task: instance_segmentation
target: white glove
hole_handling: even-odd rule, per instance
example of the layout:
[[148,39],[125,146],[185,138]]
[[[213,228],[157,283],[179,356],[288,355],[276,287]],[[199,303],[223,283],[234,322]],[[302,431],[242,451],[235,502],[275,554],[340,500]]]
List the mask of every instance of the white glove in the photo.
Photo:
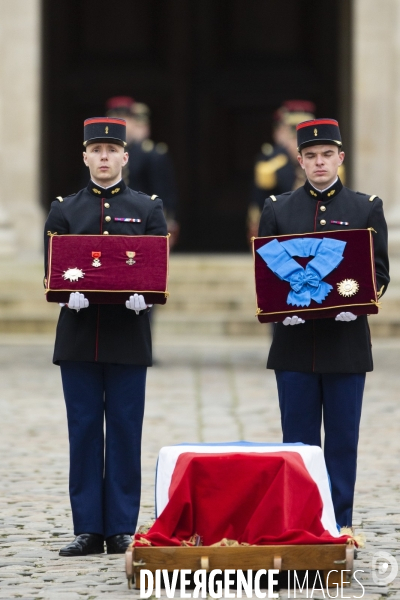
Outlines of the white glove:
[[69,301],[67,305],[69,308],[78,311],[83,308],[87,308],[89,305],[89,301],[85,298],[84,294],[77,292],[72,292],[70,295]]
[[350,312],[340,312],[335,318],[336,321],[340,321],[347,322],[353,321],[357,319],[357,316]]
[[143,295],[133,294],[135,295],[130,296],[129,300],[126,301],[126,307],[131,310],[133,310],[138,314],[140,313],[139,312],[144,310],[148,307],[152,307],[154,305],[147,305],[145,302]]
[[283,322],[283,325],[287,326],[288,325],[294,325],[301,324],[305,323],[305,320],[301,319],[300,317],[294,316],[292,317],[286,317]]

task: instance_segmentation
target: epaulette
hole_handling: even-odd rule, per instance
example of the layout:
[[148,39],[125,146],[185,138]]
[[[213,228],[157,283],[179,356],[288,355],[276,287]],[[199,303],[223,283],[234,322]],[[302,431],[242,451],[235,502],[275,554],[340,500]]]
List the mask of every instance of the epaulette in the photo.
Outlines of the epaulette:
[[355,192],[359,195],[362,195],[366,197],[371,202],[373,202],[379,196],[375,195],[367,196],[369,195],[361,192]]
[[[289,192],[285,192],[279,195],[278,197],[285,196],[289,196],[294,192],[290,191]],[[273,202],[275,202],[279,199],[274,195],[271,195],[269,196]]]
[[159,196],[155,194],[154,194],[151,196],[150,196],[147,194],[141,191],[137,191],[137,193],[145,196],[151,200],[153,201],[157,199],[158,197],[159,199]]
[[255,168],[255,182],[257,186],[262,189],[271,189],[277,186],[277,171],[288,163],[289,160],[286,154],[281,153],[268,160],[261,160],[256,163]]
[[64,198],[61,196],[56,197],[56,201],[57,200],[61,203],[67,198],[71,197],[75,195],[75,193],[71,193],[73,194],[69,194],[69,195],[64,197]]

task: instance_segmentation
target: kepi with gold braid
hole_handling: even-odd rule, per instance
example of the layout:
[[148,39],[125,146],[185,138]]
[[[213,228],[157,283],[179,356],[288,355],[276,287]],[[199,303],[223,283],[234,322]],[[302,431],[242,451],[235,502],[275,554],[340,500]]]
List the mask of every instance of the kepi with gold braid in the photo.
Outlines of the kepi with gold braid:
[[83,145],[86,146],[93,143],[104,142],[108,142],[117,144],[126,147],[126,122],[124,119],[116,117],[92,117],[94,118],[89,118],[84,121],[84,138]]
[[332,144],[342,148],[342,141],[338,121],[330,118],[323,118],[304,121],[298,124],[296,128],[297,134],[297,143],[299,151],[309,146],[321,144]]

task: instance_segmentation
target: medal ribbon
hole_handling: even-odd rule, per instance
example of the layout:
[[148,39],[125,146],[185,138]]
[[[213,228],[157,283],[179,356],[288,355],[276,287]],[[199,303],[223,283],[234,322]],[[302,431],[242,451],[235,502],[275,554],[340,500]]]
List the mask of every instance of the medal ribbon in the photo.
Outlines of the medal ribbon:
[[[295,306],[309,306],[312,300],[321,304],[333,288],[326,282],[322,281],[324,277],[336,268],[343,259],[343,254],[346,242],[330,238],[317,239],[311,238],[299,238],[281,242],[275,239],[258,249],[258,253],[272,271],[282,280],[288,281],[292,289],[287,296],[287,304]],[[294,260],[293,256],[305,257],[314,256],[305,269]]]

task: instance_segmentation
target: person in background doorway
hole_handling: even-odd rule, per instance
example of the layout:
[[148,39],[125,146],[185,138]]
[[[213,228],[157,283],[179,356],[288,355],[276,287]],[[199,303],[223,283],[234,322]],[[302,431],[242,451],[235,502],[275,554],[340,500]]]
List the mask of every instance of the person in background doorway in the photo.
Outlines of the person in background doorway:
[[137,102],[130,96],[117,96],[109,99],[106,104],[106,115],[110,117],[120,117],[125,119],[127,124],[127,150],[129,154],[129,160],[123,171],[123,178],[127,185],[133,189],[151,195],[156,194],[163,199],[164,209],[168,230],[171,235],[170,240],[170,249],[176,245],[179,235],[179,224],[177,220],[177,207],[178,197],[172,160],[166,143],[162,142],[155,143],[150,137],[151,133],[150,110],[146,104]]
[[299,122],[314,118],[315,106],[312,102],[304,100],[292,100],[284,102],[282,106],[274,112],[272,134],[273,144],[264,143],[259,154],[256,158],[254,169],[254,177],[247,218],[247,231],[248,239],[257,235],[260,218],[265,199],[271,194],[275,195],[294,190],[304,184],[305,180],[304,172],[300,167],[297,160],[297,146],[296,127]]

